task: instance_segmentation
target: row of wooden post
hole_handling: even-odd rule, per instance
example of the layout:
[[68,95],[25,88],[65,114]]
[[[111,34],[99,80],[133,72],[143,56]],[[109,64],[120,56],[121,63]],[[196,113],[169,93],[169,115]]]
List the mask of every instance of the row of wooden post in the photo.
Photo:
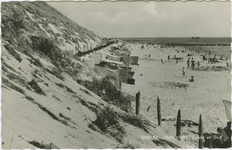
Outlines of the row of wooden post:
[[[181,140],[181,112],[179,109],[178,111],[176,125],[176,138],[179,140]],[[199,122],[199,134],[198,132],[199,137],[198,148],[202,149],[203,147],[203,133],[202,118],[200,113]],[[158,125],[161,126],[161,108],[159,96],[157,96],[157,111]],[[140,90],[137,94],[136,92],[136,109],[135,111],[137,115],[139,115],[140,101]],[[148,112],[150,108],[150,105],[147,110]]]

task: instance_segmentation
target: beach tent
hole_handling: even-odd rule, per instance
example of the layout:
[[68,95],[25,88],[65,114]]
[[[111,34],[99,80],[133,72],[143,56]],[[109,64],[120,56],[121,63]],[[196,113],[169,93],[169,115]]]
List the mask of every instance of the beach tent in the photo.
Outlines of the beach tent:
[[101,55],[98,53],[93,53],[91,56],[91,58],[95,59],[94,60],[94,64],[100,64]]
[[128,83],[128,75],[132,70],[132,68],[130,67],[121,67],[120,66],[119,70],[118,74],[119,72],[119,77],[120,77],[122,82],[124,83]]
[[103,62],[112,63],[113,64],[122,65],[123,63],[124,62],[120,62],[107,59],[99,59]]
[[130,59],[131,58],[127,56],[123,56],[122,58],[125,65],[125,66],[129,66]]
[[115,51],[119,49],[118,47],[112,46],[110,48],[111,51]]
[[223,104],[224,102],[226,112],[227,118],[229,121],[232,121],[231,116],[231,105],[232,107],[231,101],[225,100],[223,100]]
[[107,56],[106,55],[107,59],[114,61],[120,62],[121,60],[121,56],[118,56],[112,55],[108,53],[107,54],[106,52]]
[[138,56],[130,56],[130,64],[134,65],[138,65]]
[[100,59],[102,59],[102,53],[93,53],[96,54],[100,55]]
[[119,76],[121,80],[123,83],[127,83],[127,68],[120,68],[119,71]]
[[94,68],[95,64],[94,63],[94,58],[84,58],[84,63],[88,65],[89,67]]

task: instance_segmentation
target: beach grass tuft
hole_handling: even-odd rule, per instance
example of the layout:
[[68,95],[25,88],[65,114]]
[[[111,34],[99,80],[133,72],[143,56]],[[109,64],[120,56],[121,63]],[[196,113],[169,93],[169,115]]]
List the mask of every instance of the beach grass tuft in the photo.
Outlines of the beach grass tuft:
[[185,88],[185,90],[188,86],[189,88],[189,85],[185,83],[175,82],[150,82],[152,83],[148,83],[150,84],[154,87],[164,88],[168,89],[169,88],[173,89],[178,88]]
[[150,125],[150,122],[144,118],[140,116],[138,116],[134,114],[123,114],[125,115],[121,115],[120,118],[124,121],[134,126],[144,130],[145,132],[149,132],[148,131]]
[[64,81],[64,77],[62,75],[62,71],[60,69],[54,68],[51,70],[50,70],[46,68],[43,69],[48,72],[58,78],[62,80],[63,81]]
[[4,46],[13,57],[20,62],[22,61],[22,59],[20,55],[21,54],[19,54],[15,51],[13,47],[7,44],[8,45],[4,45]]
[[27,142],[41,149],[59,149],[57,146],[52,143],[48,144],[44,144],[43,142],[40,143],[34,140],[32,141]]
[[126,133],[126,131],[123,126],[120,125],[119,120],[117,113],[113,109],[108,106],[105,107],[105,108],[101,110],[96,113],[97,117],[97,119],[92,123],[95,124],[102,132],[106,132],[108,133],[117,140],[117,141],[122,142],[123,137]]
[[25,94],[25,91],[21,88],[11,83],[11,82],[4,78],[2,78],[2,83],[8,86],[14,90],[15,90],[23,94]]
[[[132,109],[131,106],[131,98],[126,95],[125,93],[121,92],[120,84],[116,76],[110,75],[109,75],[105,77],[99,80],[99,79],[94,78],[92,82],[89,81],[77,80],[77,84],[78,83],[84,86],[91,91],[99,96],[105,101],[109,103],[113,104],[118,107],[122,110],[128,112]],[[87,94],[88,94],[87,92],[83,91],[84,92]]]
[[195,68],[194,71],[216,71],[214,72],[221,71],[229,71],[232,69],[230,67],[222,66],[200,66],[202,67]]
[[35,80],[36,79],[33,79],[29,82],[28,83],[31,87],[31,88],[35,90],[36,93],[40,94],[45,95],[45,94],[41,88],[39,86]]

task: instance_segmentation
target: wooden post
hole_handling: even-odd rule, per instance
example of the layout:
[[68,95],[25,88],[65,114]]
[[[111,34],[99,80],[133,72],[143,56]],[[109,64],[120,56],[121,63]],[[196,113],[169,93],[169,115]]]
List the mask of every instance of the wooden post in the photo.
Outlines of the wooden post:
[[161,126],[161,112],[160,103],[159,96],[157,96],[157,113],[158,121],[158,125]]
[[209,148],[212,149],[213,147],[213,136],[211,136],[209,143]]
[[148,112],[150,108],[150,104],[148,108],[147,107],[147,112]]
[[181,113],[179,109],[178,111],[177,119],[176,126],[176,138],[179,140],[181,140],[180,136],[181,138]]
[[139,115],[139,111],[140,103],[140,92],[139,90],[137,94],[136,92],[136,114]]
[[200,114],[199,121],[199,143],[198,148],[201,149],[203,148],[203,133],[202,120],[201,116]]

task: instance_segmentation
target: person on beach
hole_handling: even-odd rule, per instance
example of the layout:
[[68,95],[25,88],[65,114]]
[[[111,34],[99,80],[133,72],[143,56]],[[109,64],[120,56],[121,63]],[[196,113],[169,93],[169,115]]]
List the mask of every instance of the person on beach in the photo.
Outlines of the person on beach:
[[214,63],[216,63],[217,59],[216,60],[216,55],[214,55],[213,62]]
[[205,55],[202,55],[203,58],[201,59],[205,60],[206,60],[206,59]]
[[195,66],[195,62],[193,58],[192,57],[191,64],[192,69],[194,69]]
[[168,55],[168,62],[170,58],[170,55]]
[[226,59],[226,63],[227,67],[229,66],[229,62],[227,57]]
[[190,83],[191,82],[194,82],[194,77],[192,75],[190,80],[189,78]]
[[198,60],[197,62],[198,68],[200,66],[200,62]]
[[142,44],[141,49],[144,49],[144,45],[143,46]]
[[163,64],[163,60],[161,58],[161,64]]
[[182,77],[186,77],[187,79],[186,73],[185,75],[186,72],[184,67],[183,66],[182,73]]
[[187,61],[187,68],[189,68],[190,64],[190,58],[188,58]]
[[229,138],[225,131],[220,127],[219,128],[218,126],[217,131],[220,135],[219,139],[220,141],[221,147],[219,148],[227,148],[228,143],[229,139]]

